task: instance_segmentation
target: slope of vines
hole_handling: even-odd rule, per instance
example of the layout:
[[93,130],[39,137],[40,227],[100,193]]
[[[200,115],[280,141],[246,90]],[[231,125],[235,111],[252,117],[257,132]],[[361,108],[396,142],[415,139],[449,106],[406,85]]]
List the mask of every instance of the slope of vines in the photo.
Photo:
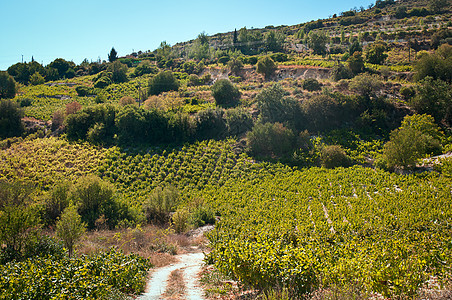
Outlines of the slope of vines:
[[229,181],[222,187],[206,191],[203,196],[223,217],[210,237],[213,250],[209,257],[220,270],[252,286],[263,288],[282,285],[291,288],[293,293],[302,293],[319,286],[356,284],[369,292],[377,292],[386,296],[397,295],[413,296],[429,279],[436,278],[440,281],[451,276],[452,254],[452,212],[451,181],[442,177],[430,176],[423,178],[412,176],[402,176],[360,167],[331,170],[313,168],[302,171],[280,170],[274,174],[250,171],[242,178]]

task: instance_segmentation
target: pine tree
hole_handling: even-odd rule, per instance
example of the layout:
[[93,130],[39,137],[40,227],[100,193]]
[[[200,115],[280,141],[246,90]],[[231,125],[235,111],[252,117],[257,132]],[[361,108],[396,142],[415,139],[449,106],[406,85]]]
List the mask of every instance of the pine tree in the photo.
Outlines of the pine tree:
[[114,62],[118,57],[117,56],[117,52],[114,47],[111,50],[109,56],[108,54],[108,59],[110,62]]
[[235,28],[233,36],[233,48],[236,49],[238,41],[238,38],[237,31]]

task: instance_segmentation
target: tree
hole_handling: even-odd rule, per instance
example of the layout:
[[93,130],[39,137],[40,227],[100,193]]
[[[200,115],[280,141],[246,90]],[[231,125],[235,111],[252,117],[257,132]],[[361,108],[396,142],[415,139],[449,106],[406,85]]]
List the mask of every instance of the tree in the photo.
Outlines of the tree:
[[163,92],[172,91],[172,90],[177,91],[179,88],[179,83],[172,72],[168,70],[166,71],[162,71],[158,73],[155,77],[151,78],[149,82],[148,93],[150,95],[158,95]]
[[417,87],[417,95],[411,100],[411,104],[418,113],[431,115],[438,123],[445,121],[448,125],[452,124],[452,92],[448,83],[438,79],[436,80],[429,76],[420,81]]
[[426,53],[421,56],[415,64],[414,70],[416,71],[415,79],[421,80],[429,76],[435,79],[440,79],[451,84],[452,80],[452,46],[447,44],[443,44],[437,49],[434,54],[430,54]]
[[362,52],[362,48],[360,43],[359,42],[356,38],[350,38],[354,41],[350,44],[349,49],[349,55],[353,55],[356,52]]
[[262,122],[279,123],[284,123],[286,127],[296,128],[300,118],[301,111],[297,101],[290,97],[286,97],[284,89],[278,84],[275,84],[270,87],[263,89],[256,97],[257,106],[260,113],[260,118]]
[[278,52],[282,51],[285,38],[283,34],[281,32],[277,31],[276,32],[272,30],[268,32],[265,36],[265,48],[267,51]]
[[429,2],[429,6],[432,11],[436,13],[440,13],[446,8],[450,5],[450,0],[432,0]]
[[295,150],[296,146],[296,138],[292,130],[285,127],[280,123],[267,123],[263,124],[258,124],[254,126],[252,130],[247,133],[247,148],[252,155],[265,158],[274,158],[287,156]]
[[9,98],[14,98],[16,93],[16,83],[13,77],[6,72],[2,71],[1,73],[0,71],[0,99]]
[[323,147],[320,152],[320,157],[321,165],[326,168],[346,167],[350,166],[351,162],[351,160],[345,152],[343,148],[341,146],[337,145],[330,145]]
[[24,132],[24,127],[22,121],[23,112],[17,103],[10,100],[3,99],[5,100],[0,100],[0,138],[6,138],[15,136],[19,136]]
[[65,78],[70,78],[75,77],[72,75],[75,75],[73,68],[75,68],[75,64],[73,62],[69,62],[61,58],[57,58],[46,67],[51,68],[57,70],[58,76],[58,78],[62,78],[67,77]]
[[214,84],[211,89],[213,96],[217,105],[225,107],[236,106],[239,102],[241,95],[237,87],[232,84],[228,79],[218,79]]
[[379,76],[375,75],[371,75],[366,73],[355,76],[350,82],[349,88],[362,96],[366,97],[368,99],[381,89],[383,85]]
[[112,48],[109,54],[108,53],[108,58],[109,62],[113,62],[117,60],[118,56],[117,57],[117,52],[113,46]]
[[362,52],[355,52],[347,59],[347,63],[349,68],[352,72],[352,73],[356,75],[357,74],[363,72],[364,68],[364,61],[362,56]]
[[69,196],[70,185],[66,182],[61,182],[54,186],[51,191],[50,190],[46,196],[44,207],[44,217],[45,225],[53,225],[61,215],[64,210],[68,207],[70,203]]
[[269,56],[265,56],[265,57],[260,58],[257,63],[257,72],[263,75],[267,80],[274,74],[277,69],[277,65],[275,63]]
[[440,149],[439,141],[428,135],[422,133],[422,132],[411,127],[400,128],[391,132],[389,141],[385,145],[383,151],[383,155],[388,167],[391,168],[398,167],[411,168],[415,166],[417,160],[429,153],[433,149]]
[[323,55],[325,55],[327,51],[326,46],[328,42],[328,38],[325,33],[321,32],[311,31],[308,36],[308,46],[312,49],[314,54]]
[[335,99],[327,95],[320,94],[322,95],[316,95],[310,98],[303,101],[302,106],[303,112],[305,116],[306,120],[306,127],[311,131],[319,132],[332,129],[337,128],[340,124],[341,117],[340,116],[341,110],[339,105]]
[[228,135],[237,137],[246,132],[252,129],[253,125],[252,115],[246,110],[242,108],[236,108],[234,109],[230,109],[225,112],[225,117],[228,133]]
[[32,203],[32,196],[34,189],[31,184],[23,182],[10,182],[0,181],[0,222],[1,226],[0,235],[0,245],[6,245],[6,248],[12,253],[14,257],[20,257],[26,245],[31,243],[36,236],[40,227],[40,220],[36,208]]
[[367,62],[374,64],[383,64],[383,63],[388,56],[385,52],[387,48],[386,44],[381,42],[376,42],[366,48],[366,58]]
[[229,68],[233,74],[238,75],[241,70],[242,70],[243,66],[243,64],[240,58],[236,57],[233,57],[229,60],[228,65]]
[[44,77],[38,72],[35,72],[30,78],[30,84],[32,85],[36,85],[43,84],[45,81]]
[[224,109],[215,109],[209,108],[204,110],[199,111],[195,116],[196,128],[196,136],[198,140],[211,139],[220,139],[226,136],[227,132],[227,128],[226,123],[224,117]]
[[83,235],[86,231],[86,224],[82,222],[81,217],[77,212],[77,208],[72,205],[65,209],[56,224],[56,234],[63,242],[65,246],[68,250],[69,257],[72,257],[74,245]]
[[115,83],[120,83],[125,82],[128,80],[126,75],[127,71],[127,66],[123,64],[119,61],[114,61],[113,63],[108,66],[107,71],[111,73],[111,80]]
[[153,190],[150,196],[147,200],[143,205],[143,210],[145,214],[147,221],[154,224],[163,225],[170,221],[170,213],[175,211],[176,208],[180,201],[180,196],[179,192],[174,186],[163,187],[158,187]]
[[98,177],[94,176],[86,176],[80,178],[75,185],[71,194],[71,198],[74,204],[78,207],[78,211],[81,216],[82,221],[86,223],[89,229],[94,229],[97,220],[102,216],[106,219],[112,229],[120,218],[117,204],[114,198],[115,191],[112,185],[108,182],[104,181]]
[[237,48],[238,40],[238,36],[237,31],[235,28],[233,35],[233,48],[235,49]]

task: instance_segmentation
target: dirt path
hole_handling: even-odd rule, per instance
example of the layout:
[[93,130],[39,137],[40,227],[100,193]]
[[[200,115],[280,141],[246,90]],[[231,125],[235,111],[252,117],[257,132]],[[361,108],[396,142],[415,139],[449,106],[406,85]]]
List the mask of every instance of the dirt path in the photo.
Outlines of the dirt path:
[[182,270],[185,286],[185,297],[182,299],[195,300],[200,300],[205,299],[203,296],[203,290],[199,287],[198,280],[198,274],[201,270],[204,258],[204,254],[200,252],[196,253],[189,253],[176,256],[178,262],[174,264],[160,268],[154,270],[147,285],[146,293],[138,298],[140,300],[149,300],[164,299],[163,295],[167,289],[168,279],[171,273],[176,270]]

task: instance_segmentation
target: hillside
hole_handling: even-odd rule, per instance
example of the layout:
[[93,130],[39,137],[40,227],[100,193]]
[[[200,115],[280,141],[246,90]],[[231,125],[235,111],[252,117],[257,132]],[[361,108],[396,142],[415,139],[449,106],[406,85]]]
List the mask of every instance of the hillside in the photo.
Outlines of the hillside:
[[[452,146],[452,35],[451,8],[449,1],[378,1],[370,7],[352,9],[327,18],[296,25],[247,29],[207,36],[202,32],[196,39],[171,46],[163,42],[155,51],[137,52],[120,58],[112,47],[109,62],[84,62],[79,65],[59,58],[45,67],[37,62],[15,64],[0,74],[0,274],[0,299],[134,299],[145,292],[147,272],[170,264],[196,250],[205,251],[207,265],[200,274],[205,299],[242,299],[246,296],[261,299],[321,299],[338,297],[342,299],[447,299],[452,293],[451,213],[452,161],[449,155],[427,167],[425,158],[450,153]],[[173,288],[182,297],[189,294],[177,272],[183,264],[175,268],[159,269],[169,281],[165,298]],[[207,224],[216,226],[203,236],[204,229],[196,229]],[[197,274],[191,274],[190,286],[197,282]]]

